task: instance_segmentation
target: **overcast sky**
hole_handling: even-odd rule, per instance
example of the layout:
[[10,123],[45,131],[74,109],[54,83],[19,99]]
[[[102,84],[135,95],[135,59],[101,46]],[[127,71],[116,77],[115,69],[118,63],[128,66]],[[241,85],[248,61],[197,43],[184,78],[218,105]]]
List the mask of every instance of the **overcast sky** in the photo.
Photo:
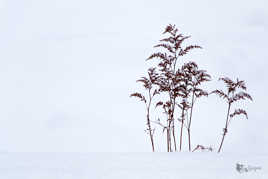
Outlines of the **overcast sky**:
[[[135,99],[129,98],[129,93],[143,90],[135,81],[144,74],[151,63],[144,60],[154,51],[152,47],[158,42],[166,25],[175,23],[183,34],[192,36],[188,43],[199,44],[204,49],[192,51],[192,55],[185,58],[185,62],[189,60],[195,60],[202,69],[206,69],[213,76],[213,81],[208,84],[207,89],[212,90],[217,87],[224,87],[216,80],[223,75],[244,80],[254,101],[243,106],[248,112],[249,120],[237,118],[232,122],[222,150],[228,152],[239,151],[260,153],[268,150],[267,113],[267,72],[268,58],[267,50],[268,34],[268,3],[264,0],[247,1],[243,0],[207,1],[179,0],[150,0],[146,1],[142,0],[129,1],[125,0],[102,0],[96,1],[77,0],[0,0],[0,152],[51,152],[132,151],[151,151],[148,135],[144,134],[145,124],[145,110],[143,105]],[[217,148],[221,139],[222,129],[224,125],[227,107],[223,100],[212,96],[201,100],[195,104],[197,108],[194,112],[192,128],[193,145],[200,144]],[[165,151],[165,138],[161,133],[161,129],[156,126],[158,137],[156,151]]]

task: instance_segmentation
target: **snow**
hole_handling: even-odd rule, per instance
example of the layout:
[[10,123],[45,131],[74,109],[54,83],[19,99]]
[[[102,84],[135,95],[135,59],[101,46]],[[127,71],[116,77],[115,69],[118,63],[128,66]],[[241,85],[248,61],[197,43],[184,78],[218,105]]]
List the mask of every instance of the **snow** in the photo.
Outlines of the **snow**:
[[[136,178],[139,179],[186,179],[268,179],[268,174],[267,168],[268,164],[268,155],[240,154],[219,154],[212,152],[199,152],[193,153],[183,152],[181,153],[0,153],[0,178],[3,179],[96,179],[132,179]],[[261,167],[261,170],[239,173],[236,169],[236,163],[240,163],[254,167]]]

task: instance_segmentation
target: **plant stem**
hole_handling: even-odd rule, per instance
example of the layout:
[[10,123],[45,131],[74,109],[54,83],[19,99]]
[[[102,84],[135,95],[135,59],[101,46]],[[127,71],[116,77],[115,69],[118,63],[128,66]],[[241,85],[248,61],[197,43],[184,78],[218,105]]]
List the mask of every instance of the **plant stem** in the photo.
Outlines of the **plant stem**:
[[168,128],[169,130],[169,151],[172,152],[172,148],[171,137],[171,121],[170,119]]
[[183,106],[182,115],[181,127],[180,138],[180,150],[181,152],[182,144],[182,136],[183,132],[184,118],[184,108]]
[[167,132],[167,152],[170,152],[170,137],[169,132],[170,134],[169,130],[169,126],[168,128],[169,124],[168,124],[169,123],[167,120],[167,122],[168,126],[167,124],[167,130],[166,128]]
[[187,129],[188,135],[188,146],[190,152],[191,150],[191,141],[190,132],[190,128]]
[[174,120],[173,122],[172,131],[174,144],[175,151],[177,151],[176,142],[175,131]]
[[152,151],[154,152],[155,151],[154,146],[153,136],[151,127],[150,122],[149,113],[148,111],[147,118],[147,123],[149,131],[150,138],[152,147]]
[[192,100],[190,114],[190,118],[187,131],[188,131],[188,141],[189,145],[188,143],[189,147],[189,151],[191,151],[191,140],[190,135],[191,137],[190,132],[190,130],[192,118],[192,114],[194,103],[194,89],[192,95]]
[[226,122],[223,135],[220,146],[218,150],[218,153],[220,153],[223,143],[225,136],[227,132],[228,123],[229,115],[231,104],[230,102],[228,105],[228,110],[227,115]]
[[151,91],[150,89],[149,92],[149,103],[147,107],[147,124],[149,131],[150,138],[152,147],[152,151],[154,152],[155,151],[154,147],[154,143],[152,131],[151,127],[150,118],[150,108],[152,100]]

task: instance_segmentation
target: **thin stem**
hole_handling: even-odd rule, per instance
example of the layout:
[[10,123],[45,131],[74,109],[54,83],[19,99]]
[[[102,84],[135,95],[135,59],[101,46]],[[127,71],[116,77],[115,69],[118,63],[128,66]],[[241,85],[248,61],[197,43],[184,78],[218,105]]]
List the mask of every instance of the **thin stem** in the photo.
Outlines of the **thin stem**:
[[147,124],[149,131],[150,138],[152,147],[152,151],[154,152],[155,151],[154,147],[154,143],[152,131],[151,127],[150,118],[150,109],[152,98],[151,93],[151,89],[149,89],[149,103],[147,109]]
[[168,124],[169,134],[169,151],[172,152],[172,148],[171,137],[171,122],[173,121],[169,120],[169,126]]
[[189,151],[191,151],[191,139],[190,132],[190,128],[187,129],[188,135],[188,143]]
[[181,152],[182,144],[182,138],[183,132],[184,118],[184,108],[183,106],[182,115],[181,127],[180,136],[180,150]]
[[170,143],[169,140],[170,142],[169,135],[169,131],[168,124],[168,120],[167,123],[167,129],[166,127],[167,133],[167,152],[170,152]]
[[175,133],[175,129],[174,120],[173,122],[172,131],[174,144],[175,151],[177,151],[176,140]]
[[187,129],[188,133],[188,139],[189,151],[191,151],[191,139],[190,136],[191,138],[190,131],[191,124],[192,118],[192,114],[194,103],[194,98],[195,94],[194,93],[194,89],[192,95],[192,100],[190,114],[190,118],[188,126],[188,131]]
[[229,115],[230,111],[231,104],[229,101],[228,106],[228,110],[227,115],[226,122],[223,135],[220,146],[218,150],[218,153],[220,153],[223,143],[225,136],[227,132],[228,124]]

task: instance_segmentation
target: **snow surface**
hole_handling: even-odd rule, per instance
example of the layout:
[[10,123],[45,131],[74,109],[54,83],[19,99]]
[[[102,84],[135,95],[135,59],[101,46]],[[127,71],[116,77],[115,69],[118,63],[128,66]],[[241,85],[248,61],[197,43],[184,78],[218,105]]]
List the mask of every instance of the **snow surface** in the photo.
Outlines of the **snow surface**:
[[[144,179],[200,179],[268,179],[268,155],[240,154],[221,154],[205,152],[192,153],[184,152],[182,153],[0,153],[0,178],[3,179],[96,179],[102,178],[117,179]],[[240,163],[247,165],[262,167],[262,169],[245,173],[240,173],[235,170],[236,163]]]

